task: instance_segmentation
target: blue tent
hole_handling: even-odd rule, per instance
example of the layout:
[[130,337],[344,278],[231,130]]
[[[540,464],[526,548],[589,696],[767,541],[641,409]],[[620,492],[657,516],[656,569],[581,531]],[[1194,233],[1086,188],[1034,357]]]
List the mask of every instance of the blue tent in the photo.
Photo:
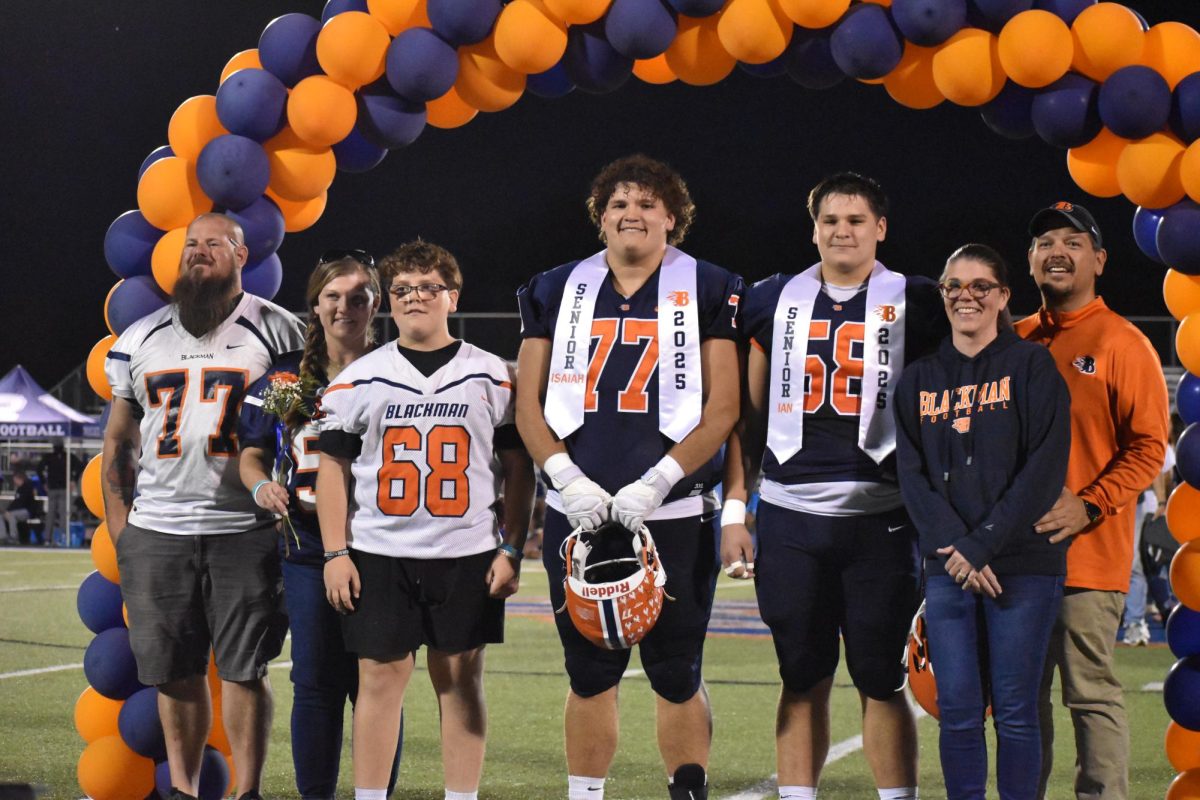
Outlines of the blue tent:
[[96,419],[78,412],[47,393],[20,364],[0,379],[0,439],[21,440],[38,440],[90,438],[101,438],[102,430]]

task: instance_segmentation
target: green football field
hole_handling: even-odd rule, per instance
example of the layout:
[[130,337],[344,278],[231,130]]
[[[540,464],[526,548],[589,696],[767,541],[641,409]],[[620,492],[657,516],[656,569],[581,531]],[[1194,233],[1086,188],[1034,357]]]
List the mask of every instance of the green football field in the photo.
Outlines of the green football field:
[[[79,798],[75,765],[85,745],[72,725],[75,700],[87,684],[82,669],[83,652],[93,635],[80,622],[75,609],[77,587],[93,567],[87,552],[4,549],[0,559],[0,782],[27,782],[44,787],[47,798]],[[539,564],[528,564],[521,593],[510,602],[506,644],[489,648],[487,682],[491,732],[480,797],[509,800],[566,797],[566,782],[561,740],[561,710],[567,684],[548,606],[545,579]],[[757,617],[751,586],[721,579],[704,668],[714,712],[714,739],[710,770],[711,798],[772,798],[774,762],[773,719],[778,686],[772,645]],[[1173,659],[1164,645],[1118,649],[1117,659],[1132,728],[1131,798],[1161,798],[1174,773],[1163,754],[1162,739],[1168,721],[1158,687]],[[652,695],[644,679],[633,671],[622,684],[622,740],[606,786],[608,798],[664,798],[667,792],[655,744]],[[435,698],[423,670],[415,676],[406,701],[406,739],[397,798],[439,800],[443,796]],[[870,798],[876,796],[857,738],[860,731],[858,698],[843,670],[836,681],[831,758],[822,778],[821,798]],[[275,721],[264,789],[266,798],[295,798],[288,727],[291,703],[286,648],[271,673],[276,699]],[[1059,734],[1050,798],[1072,797],[1073,743],[1068,716],[1060,708],[1055,718]],[[943,797],[937,754],[937,722],[927,716],[920,720],[922,798]],[[340,797],[352,797],[349,746],[344,753]]]

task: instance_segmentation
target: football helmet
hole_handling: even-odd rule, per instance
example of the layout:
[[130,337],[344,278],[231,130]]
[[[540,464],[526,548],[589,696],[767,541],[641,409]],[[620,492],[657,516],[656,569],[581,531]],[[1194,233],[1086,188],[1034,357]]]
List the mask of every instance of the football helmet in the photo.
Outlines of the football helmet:
[[576,629],[596,646],[609,650],[627,649],[641,641],[656,623],[661,612],[665,594],[666,572],[660,561],[650,531],[643,525],[636,533],[614,522],[608,522],[594,531],[575,531],[564,540],[560,554],[567,566],[564,580],[565,606]]
[[913,619],[905,649],[904,660],[907,671],[908,686],[915,700],[931,717],[940,718],[937,703],[937,692],[932,662],[930,658],[925,617],[926,604],[923,600],[921,605]]

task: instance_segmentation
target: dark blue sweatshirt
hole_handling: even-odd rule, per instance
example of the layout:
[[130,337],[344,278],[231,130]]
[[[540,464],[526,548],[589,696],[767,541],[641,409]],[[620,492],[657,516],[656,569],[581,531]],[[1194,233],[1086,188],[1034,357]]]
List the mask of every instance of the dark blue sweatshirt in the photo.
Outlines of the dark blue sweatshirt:
[[957,351],[948,336],[935,352],[907,366],[898,385],[896,399],[898,475],[904,502],[919,533],[921,550],[929,568],[941,568],[947,557],[936,554],[937,549],[952,544],[976,570],[988,565],[997,574],[1065,575],[1067,541],[1052,545],[1032,525],[1053,506],[1063,489],[1070,449],[1070,411],[1068,390],[1048,350],[1005,330],[973,359]]

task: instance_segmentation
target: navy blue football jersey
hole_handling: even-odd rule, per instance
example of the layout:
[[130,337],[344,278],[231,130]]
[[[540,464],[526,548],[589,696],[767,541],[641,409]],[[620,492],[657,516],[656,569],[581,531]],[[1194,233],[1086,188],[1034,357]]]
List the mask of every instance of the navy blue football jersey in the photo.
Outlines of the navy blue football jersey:
[[[583,425],[564,440],[569,454],[586,475],[612,494],[637,479],[664,456],[673,443],[659,431],[657,302],[659,270],[632,296],[624,299],[607,279],[598,291],[592,325]],[[698,260],[696,288],[701,341],[712,338],[737,340],[743,279],[711,263]],[[523,338],[552,338],[565,286],[577,261],[540,273],[518,291]],[[677,484],[665,500],[670,501],[693,494],[697,488],[708,489],[720,481],[721,456],[719,452],[709,463]]]
[[[895,483],[895,455],[890,455],[878,464],[858,447],[859,416],[861,405],[867,291],[865,287],[850,299],[839,303],[822,291],[818,292],[813,305],[805,364],[805,412],[802,448],[781,466],[769,447],[763,451],[762,476],[781,484],[851,481]],[[928,278],[908,276],[905,293],[905,364],[909,363],[931,351],[949,331],[948,322],[936,284]],[[743,307],[744,333],[770,360],[774,319],[781,291],[795,275],[777,274],[750,286]]]

